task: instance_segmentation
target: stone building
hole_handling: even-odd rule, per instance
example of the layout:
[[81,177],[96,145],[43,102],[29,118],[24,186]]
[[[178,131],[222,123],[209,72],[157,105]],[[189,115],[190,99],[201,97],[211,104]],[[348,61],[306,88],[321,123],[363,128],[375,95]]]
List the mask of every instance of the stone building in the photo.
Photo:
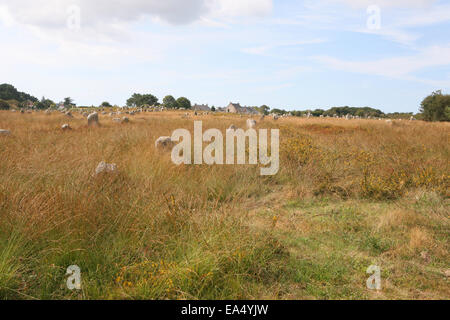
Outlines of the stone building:
[[225,108],[225,112],[230,113],[247,114],[254,115],[258,115],[259,113],[258,111],[253,108],[249,107],[243,107],[238,103],[233,103],[229,102],[231,103]]
[[211,110],[208,105],[209,104],[203,105],[195,104],[192,108],[192,110],[197,111],[211,111]]

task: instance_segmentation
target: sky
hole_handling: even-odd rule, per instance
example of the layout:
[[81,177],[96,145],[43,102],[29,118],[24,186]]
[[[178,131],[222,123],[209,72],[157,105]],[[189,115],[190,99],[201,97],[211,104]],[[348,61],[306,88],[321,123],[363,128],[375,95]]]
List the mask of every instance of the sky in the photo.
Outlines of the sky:
[[0,83],[10,83],[20,90],[40,98],[44,96],[58,102],[70,95],[78,105],[98,105],[104,101],[122,106],[133,93],[152,93],[160,99],[169,94],[176,97],[185,96],[194,103],[224,106],[234,101],[249,106],[266,105],[287,110],[326,109],[337,106],[372,107],[387,112],[417,112],[423,98],[434,91],[450,92],[450,0],[175,0],[0,0]]

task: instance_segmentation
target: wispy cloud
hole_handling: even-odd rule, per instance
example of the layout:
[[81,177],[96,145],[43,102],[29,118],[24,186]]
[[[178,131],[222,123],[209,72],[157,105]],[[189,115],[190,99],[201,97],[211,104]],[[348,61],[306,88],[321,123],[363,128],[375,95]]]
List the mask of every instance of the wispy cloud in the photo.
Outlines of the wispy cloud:
[[404,12],[387,12],[381,11],[382,24],[380,29],[376,30],[372,30],[365,28],[355,29],[356,32],[379,35],[395,42],[407,45],[413,45],[417,40],[421,39],[423,35],[420,30],[417,29],[420,27],[429,26],[442,24],[450,21],[450,5],[444,4],[446,5],[438,5],[431,7],[426,7],[420,10],[411,10]]
[[404,9],[413,8],[419,8],[430,7],[438,1],[436,0],[324,0],[331,3],[340,3],[348,5],[354,8],[366,8],[372,5],[376,5],[387,8],[400,8]]
[[267,54],[270,51],[278,48],[285,47],[299,47],[307,45],[318,44],[324,43],[324,42],[328,41],[325,39],[318,38],[316,39],[300,41],[287,42],[269,43],[264,45],[246,48],[242,49],[242,52],[250,54],[261,55]]
[[[299,1],[241,0],[0,0],[0,37],[10,50],[0,50],[0,73],[8,75],[7,80],[26,90],[28,85],[38,94],[45,87],[44,94],[57,96],[66,92],[74,92],[77,102],[92,103],[92,99],[104,100],[108,96],[117,101],[125,101],[130,90],[148,91],[158,94],[184,94],[190,98],[218,105],[232,98],[250,103],[299,104],[304,99],[313,104],[319,99],[321,103],[333,105],[337,94],[350,105],[356,99],[345,92],[361,85],[362,81],[382,87],[387,78],[400,80],[393,82],[403,91],[413,88],[410,99],[389,100],[393,109],[402,103],[405,109],[417,102],[414,94],[422,96],[433,87],[444,88],[449,85],[450,51],[446,29],[450,20],[450,3],[445,0],[305,0]],[[367,5],[380,5],[381,13],[381,28],[374,30],[367,27]],[[78,5],[81,10],[81,29],[68,30],[68,5]],[[369,93],[367,99],[380,103],[379,95]],[[324,97],[316,92],[323,92],[322,87],[334,94]],[[304,95],[300,96],[298,88],[304,88]],[[367,76],[355,76],[348,73],[359,73]]]
[[260,17],[271,13],[273,5],[272,0],[139,0],[98,0],[94,1],[88,0],[3,0],[0,6],[0,22],[10,25],[25,26],[29,27],[33,30],[38,30],[40,34],[45,33],[54,37],[73,37],[66,26],[71,14],[69,8],[75,6],[79,9],[80,17],[80,37],[72,40],[81,41],[86,38],[107,38],[111,40],[122,41],[124,37],[123,30],[129,28],[132,24],[147,18],[151,21],[156,21],[173,25],[184,25],[199,21],[205,25],[225,27],[227,19],[247,17]]
[[410,80],[417,80],[418,78],[414,77],[414,73],[422,70],[428,68],[446,66],[450,66],[450,46],[440,47],[442,46],[434,46],[421,50],[418,54],[406,56],[401,56],[383,59],[368,61],[360,61],[344,60],[325,55],[313,57],[313,60],[319,62],[328,67],[336,70],[340,70],[348,72],[358,73]]

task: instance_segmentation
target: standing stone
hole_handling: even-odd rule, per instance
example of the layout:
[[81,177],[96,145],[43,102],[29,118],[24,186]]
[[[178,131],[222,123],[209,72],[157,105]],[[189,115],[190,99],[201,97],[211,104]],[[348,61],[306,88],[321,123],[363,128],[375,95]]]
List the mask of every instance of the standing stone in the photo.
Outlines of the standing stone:
[[155,143],[155,147],[158,149],[163,149],[168,148],[174,145],[174,143],[171,138],[172,137],[164,136],[159,138],[158,138]]
[[88,122],[88,126],[98,126],[99,124],[99,119],[98,114],[99,113],[95,112],[91,114],[87,117]]
[[0,135],[10,135],[11,133],[9,130],[1,129],[0,130]]
[[254,128],[256,125],[256,121],[252,119],[248,119],[247,122],[247,127],[250,129]]
[[107,163],[103,161],[101,162],[100,162],[95,171],[95,175],[98,175],[104,173],[112,173],[117,171],[117,165],[115,164],[107,164]]

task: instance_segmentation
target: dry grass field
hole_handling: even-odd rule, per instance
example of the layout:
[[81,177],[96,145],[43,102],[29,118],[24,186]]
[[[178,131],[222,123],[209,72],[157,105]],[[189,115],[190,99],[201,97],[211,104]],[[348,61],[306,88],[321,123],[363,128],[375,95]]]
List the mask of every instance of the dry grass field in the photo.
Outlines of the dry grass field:
[[[280,172],[274,176],[260,176],[258,166],[173,165],[169,153],[155,150],[155,140],[179,128],[193,129],[193,120],[202,120],[204,129],[217,128],[224,131],[232,124],[244,129],[246,117],[221,114],[183,118],[181,112],[141,113],[130,117],[130,123],[115,123],[110,116],[100,115],[100,128],[88,128],[86,119],[76,112],[71,119],[58,112],[23,114],[3,110],[0,114],[0,128],[10,130],[12,135],[0,136],[0,299],[450,299],[449,141],[450,123],[428,123],[417,121],[394,121],[326,119],[285,118],[275,121],[269,118],[258,122],[257,128],[280,128]],[[66,268],[76,264],[82,269],[82,291],[69,291],[66,286]],[[366,289],[367,269],[371,264],[381,266],[382,290],[374,291]],[[99,161],[117,164],[117,173],[92,176]],[[63,132],[60,126],[68,122],[73,130]]]

